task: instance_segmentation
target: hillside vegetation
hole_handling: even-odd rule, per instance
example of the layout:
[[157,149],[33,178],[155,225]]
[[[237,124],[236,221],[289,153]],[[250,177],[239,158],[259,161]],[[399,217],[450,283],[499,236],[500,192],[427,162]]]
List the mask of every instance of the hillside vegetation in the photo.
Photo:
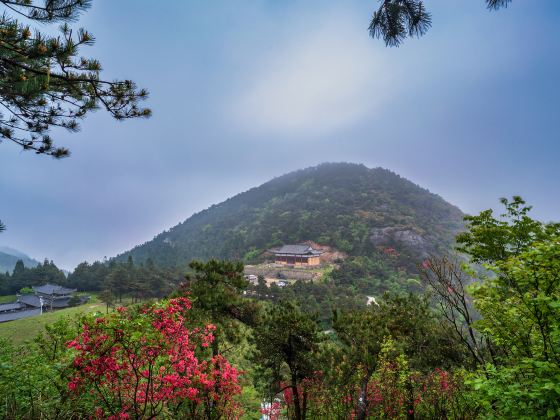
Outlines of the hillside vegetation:
[[405,276],[417,273],[417,265],[429,254],[450,249],[455,235],[461,228],[463,215],[460,210],[437,196],[388,170],[380,168],[370,169],[362,165],[343,163],[328,163],[284,175],[195,214],[182,223],[158,235],[154,239],[118,256],[117,260],[124,261],[130,254],[137,263],[151,258],[158,264],[174,267],[185,267],[191,259],[207,260],[211,258],[243,260],[248,263],[261,261],[263,250],[283,244],[310,241],[331,246],[351,256],[340,266],[345,278],[370,277],[386,279],[398,272]]

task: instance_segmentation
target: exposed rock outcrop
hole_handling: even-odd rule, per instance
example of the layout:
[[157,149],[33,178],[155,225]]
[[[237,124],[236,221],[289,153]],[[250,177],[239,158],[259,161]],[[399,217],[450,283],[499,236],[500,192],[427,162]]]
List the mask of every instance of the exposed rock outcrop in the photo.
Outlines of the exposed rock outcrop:
[[429,253],[429,242],[420,234],[410,227],[406,227],[394,227],[372,228],[370,234],[370,240],[373,245],[385,247],[392,246],[399,248],[404,247],[410,250],[416,251],[420,254],[425,255]]

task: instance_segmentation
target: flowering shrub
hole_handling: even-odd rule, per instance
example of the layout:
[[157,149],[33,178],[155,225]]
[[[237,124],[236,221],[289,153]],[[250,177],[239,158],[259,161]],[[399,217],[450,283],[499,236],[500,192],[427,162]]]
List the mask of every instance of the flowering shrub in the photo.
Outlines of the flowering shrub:
[[66,346],[76,351],[73,360],[74,372],[68,384],[69,389],[75,394],[90,394],[95,417],[112,419],[127,418],[147,418],[173,416],[204,417],[220,415],[226,418],[237,418],[240,409],[232,398],[241,392],[238,382],[239,372],[221,356],[210,357],[206,348],[212,343],[215,327],[211,325],[190,330],[186,326],[186,315],[192,304],[187,297],[179,297],[162,303],[137,309],[118,308],[117,312],[104,317],[87,319],[78,337],[68,342]]
[[273,401],[275,402],[263,404],[261,411],[265,420],[280,420],[281,410],[282,407],[280,402],[276,401]]
[[[310,418],[358,418],[359,407],[363,407],[363,413],[367,419],[406,419],[417,418],[446,419],[450,418],[459,419],[475,418],[478,408],[468,400],[470,394],[464,385],[464,378],[460,372],[452,373],[437,368],[427,373],[411,371],[404,355],[396,353],[391,340],[384,342],[377,367],[364,389],[359,385],[362,375],[358,374],[347,382],[333,382],[340,378],[329,379],[318,371],[313,379],[303,381],[298,389],[298,393],[307,395],[308,413]],[[288,388],[284,392],[283,403],[289,413],[293,404],[292,390]],[[360,367],[356,365],[356,372],[359,373]]]

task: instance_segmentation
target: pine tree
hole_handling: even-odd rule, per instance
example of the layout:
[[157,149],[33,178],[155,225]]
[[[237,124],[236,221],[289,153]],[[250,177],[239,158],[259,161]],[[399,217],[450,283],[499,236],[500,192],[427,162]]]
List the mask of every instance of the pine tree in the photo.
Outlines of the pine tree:
[[220,346],[224,340],[235,343],[239,338],[239,323],[253,324],[258,310],[254,302],[244,299],[242,294],[249,284],[244,277],[244,268],[242,263],[238,262],[211,260],[207,262],[192,261],[189,266],[194,272],[186,276],[186,285],[193,303],[193,309],[218,326],[212,346],[213,356],[220,354]]
[[[371,37],[376,38],[382,38],[387,46],[398,46],[408,37],[419,37],[424,35],[432,25],[431,15],[426,9],[422,0],[380,0],[381,4],[378,9],[373,15],[370,24],[369,29]],[[512,0],[486,0],[486,5],[489,10],[496,10],[507,6]]]
[[308,397],[306,389],[302,389],[301,385],[304,380],[312,378],[317,369],[317,357],[319,344],[323,341],[323,337],[318,328],[316,317],[303,312],[293,303],[286,301],[281,301],[276,305],[272,306],[255,329],[253,337],[256,350],[254,358],[270,379],[273,397],[285,390],[289,389],[293,398],[293,419],[302,420],[306,418],[307,401]]
[[73,30],[69,25],[91,6],[91,0],[0,0],[1,4],[10,12],[42,26],[49,24],[62,23],[60,36],[56,37],[45,35],[5,13],[0,16],[0,99],[3,110],[0,114],[0,137],[14,142],[24,149],[60,158],[70,154],[67,148],[55,146],[48,132],[54,127],[61,127],[73,132],[79,129],[78,121],[97,108],[103,108],[118,120],[139,117],[147,117],[151,114],[149,109],[139,107],[138,103],[147,97],[147,91],[140,89],[130,80],[108,81],[100,79],[101,65],[98,60],[79,56],[79,48],[94,44],[94,36],[84,29]]

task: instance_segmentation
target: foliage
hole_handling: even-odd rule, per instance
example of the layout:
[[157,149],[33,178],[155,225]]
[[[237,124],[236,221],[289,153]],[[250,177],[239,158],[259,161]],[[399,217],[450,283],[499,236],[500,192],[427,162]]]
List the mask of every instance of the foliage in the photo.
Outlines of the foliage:
[[471,297],[467,290],[469,284],[474,280],[471,276],[475,274],[472,270],[468,270],[463,262],[456,258],[444,256],[432,257],[426,259],[423,264],[423,279],[428,292],[433,295],[433,300],[441,315],[451,327],[460,341],[468,351],[472,367],[481,366],[488,362],[493,360],[496,350],[494,345],[474,328],[474,323],[480,316],[473,306]]
[[[374,13],[370,23],[369,29],[371,37],[376,38],[382,38],[387,46],[399,46],[407,37],[419,37],[424,35],[432,25],[431,15],[426,9],[422,0],[379,0],[381,4]],[[502,7],[506,7],[512,0],[486,0],[487,8],[491,10],[496,10]]]
[[230,342],[236,342],[239,338],[240,321],[253,326],[257,309],[253,301],[242,298],[242,294],[248,284],[243,275],[243,264],[238,262],[211,260],[205,263],[198,261],[191,262],[190,267],[194,272],[186,276],[186,282],[184,286],[193,300],[193,308],[202,318],[215,323],[218,328],[212,344],[213,355],[218,355],[220,351],[220,343],[226,339]]
[[450,372],[437,368],[423,372],[411,369],[407,358],[392,339],[388,338],[381,342],[376,349],[378,361],[376,369],[362,386],[357,383],[352,386],[342,389],[332,387],[323,374],[318,375],[312,380],[306,382],[301,386],[306,388],[310,398],[309,409],[311,418],[401,419],[427,418],[434,419],[469,419],[476,418],[479,406],[463,383],[464,372],[460,371]]
[[24,17],[26,22],[44,25],[62,22],[60,37],[53,37],[42,34],[38,29],[34,30],[5,13],[0,18],[0,65],[1,71],[0,96],[4,111],[0,116],[0,136],[16,143],[26,150],[33,150],[37,153],[50,155],[58,158],[69,155],[68,149],[54,145],[48,132],[54,127],[61,127],[72,132],[79,130],[78,121],[97,108],[102,107],[118,120],[149,116],[151,111],[139,107],[137,103],[147,97],[147,91],[137,88],[131,80],[107,81],[100,79],[101,65],[98,60],[79,56],[80,47],[94,44],[94,37],[84,29],[73,31],[68,23],[78,19],[79,15],[90,7],[90,0],[77,0],[19,1],[1,0],[3,6],[11,12]]
[[483,317],[476,324],[479,331],[490,337],[503,353],[496,366],[489,365],[473,382],[476,389],[492,404],[493,410],[501,416],[513,418],[540,418],[560,416],[560,300],[560,236],[544,241],[535,243],[528,249],[497,263],[492,267],[495,275],[472,286],[473,302]]
[[33,289],[29,287],[25,287],[21,289],[20,288],[19,294],[29,294],[33,293]]
[[18,260],[11,275],[8,273],[4,275],[0,274],[0,294],[11,294],[19,292],[21,289],[41,285],[47,283],[64,284],[66,281],[66,277],[62,271],[55,265],[53,261],[46,260],[35,267],[28,268],[24,266],[22,261]]
[[179,297],[159,304],[132,309],[118,308],[118,311],[105,317],[92,317],[85,320],[81,331],[77,338],[66,344],[76,352],[73,361],[73,374],[67,385],[77,396],[85,400],[86,413],[95,412],[98,417],[121,418],[126,415],[136,418],[171,417],[186,416],[192,418],[216,418],[220,415],[230,417],[236,414],[237,406],[231,398],[241,391],[237,383],[239,372],[221,356],[207,357],[204,349],[211,344],[215,327],[210,324],[202,328],[187,329],[186,321],[191,304],[187,297]]
[[373,395],[367,390],[374,375],[379,371],[384,341],[388,341],[407,359],[407,365],[416,372],[429,374],[433,369],[457,367],[462,366],[465,357],[463,349],[453,336],[446,324],[442,324],[440,317],[430,308],[428,299],[412,295],[405,296],[387,295],[378,304],[371,305],[365,309],[335,313],[333,326],[336,340],[334,346],[328,346],[323,353],[321,364],[324,368],[322,386],[327,388],[342,401],[344,395],[346,408],[339,408],[349,416],[348,409],[359,419],[366,419]]
[[118,302],[122,302],[124,296],[132,297],[135,301],[153,298],[161,298],[170,293],[174,286],[179,283],[180,277],[176,272],[155,265],[150,259],[138,265],[130,257],[123,263],[112,261],[108,263],[104,263],[97,261],[91,264],[86,262],[80,263],[68,277],[61,284],[81,290],[94,291],[100,291],[111,294],[110,305],[115,298]]
[[[469,351],[478,369],[468,380],[485,410],[484,417],[527,418],[559,417],[560,413],[558,381],[560,377],[559,355],[560,349],[560,224],[545,224],[529,217],[530,207],[519,197],[513,197],[512,201],[505,199],[500,200],[507,210],[501,219],[496,219],[491,210],[483,211],[479,215],[466,217],[469,230],[458,237],[460,249],[470,257],[472,263],[485,263],[486,272],[465,267],[446,259],[430,259],[426,261],[426,279],[438,297],[443,313]],[[477,281],[468,285],[477,276]]]
[[65,343],[77,334],[77,325],[60,318],[57,322],[45,326],[45,330],[34,341],[23,347],[17,348],[6,340],[0,339],[0,394],[3,398],[1,418],[72,418],[74,410],[68,398],[67,382],[69,373],[69,365]]
[[458,250],[468,255],[473,263],[492,263],[504,260],[511,256],[515,256],[529,248],[533,243],[554,235],[560,235],[560,223],[552,223],[546,224],[531,218],[527,215],[532,208],[519,196],[514,196],[510,202],[506,197],[500,200],[505,207],[505,213],[501,215],[501,219],[496,219],[491,209],[483,211],[478,215],[465,217],[468,230],[457,235]]
[[317,314],[319,323],[322,328],[327,329],[332,328],[332,309],[350,310],[362,308],[366,302],[366,298],[351,287],[344,285],[336,285],[332,281],[328,281],[311,282],[297,281],[292,285],[288,285],[281,288],[273,284],[270,288],[265,285],[249,286],[248,291],[257,299],[276,303],[283,300],[288,300],[296,303],[304,312]]
[[318,329],[316,321],[312,316],[303,312],[291,302],[282,301],[269,309],[260,324],[256,327],[254,335],[256,349],[255,360],[263,368],[263,372],[270,380],[270,391],[268,398],[272,400],[279,393],[288,390],[293,399],[291,407],[294,419],[305,419],[308,400],[308,395],[305,389],[300,393],[300,388],[303,382],[312,378],[317,369],[316,356],[322,338]]

